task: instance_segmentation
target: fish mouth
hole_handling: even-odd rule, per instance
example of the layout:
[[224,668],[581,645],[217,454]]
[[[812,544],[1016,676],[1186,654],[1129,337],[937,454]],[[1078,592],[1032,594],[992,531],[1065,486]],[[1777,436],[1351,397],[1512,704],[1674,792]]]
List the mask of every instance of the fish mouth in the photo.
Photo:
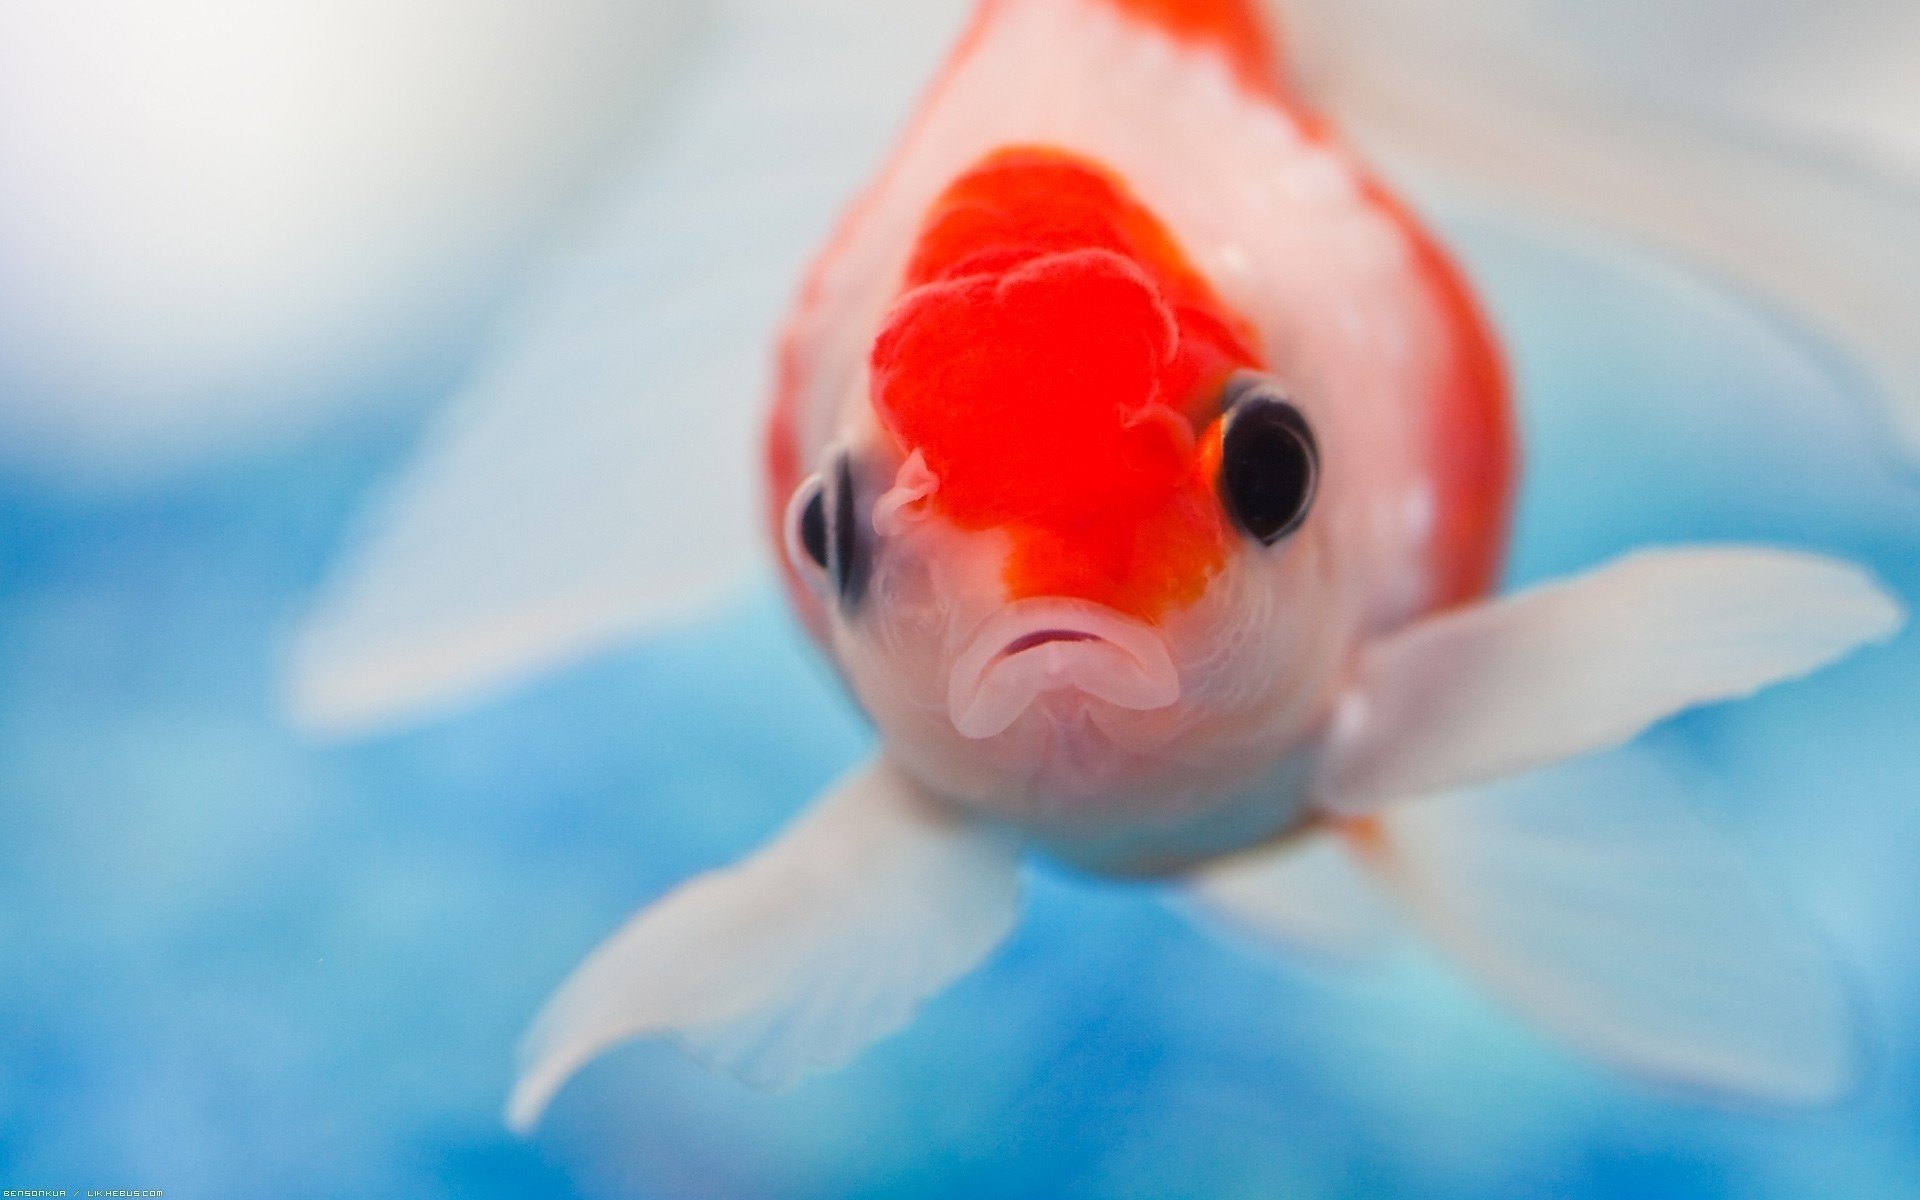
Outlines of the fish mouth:
[[1043,695],[1074,691],[1123,709],[1145,711],[1168,707],[1180,698],[1179,676],[1163,639],[1152,627],[1104,606],[1087,601],[1040,599],[1015,602],[986,619],[954,663],[948,689],[949,716],[957,732],[972,740],[987,739],[1007,730]]

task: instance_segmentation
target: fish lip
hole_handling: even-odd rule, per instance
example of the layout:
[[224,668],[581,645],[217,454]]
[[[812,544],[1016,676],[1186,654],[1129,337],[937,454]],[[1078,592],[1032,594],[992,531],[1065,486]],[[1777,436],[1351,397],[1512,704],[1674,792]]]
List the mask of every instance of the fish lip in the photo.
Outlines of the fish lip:
[[1017,601],[992,614],[976,629],[954,663],[949,679],[948,708],[953,727],[963,736],[978,741],[1004,732],[1043,694],[1072,690],[1127,710],[1146,711],[1172,706],[1181,695],[1178,673],[1164,639],[1151,625],[1091,601],[1046,598]]
[[1098,635],[1079,630],[1054,628],[1047,628],[1019,636],[999,652],[996,661],[1033,650],[1045,645],[1063,642],[1079,642],[1100,640]]

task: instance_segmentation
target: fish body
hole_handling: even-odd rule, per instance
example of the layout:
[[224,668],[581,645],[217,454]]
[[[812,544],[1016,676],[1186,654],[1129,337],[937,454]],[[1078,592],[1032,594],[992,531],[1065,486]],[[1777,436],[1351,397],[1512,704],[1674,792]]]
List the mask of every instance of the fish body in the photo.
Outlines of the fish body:
[[[1140,864],[1164,864],[1184,836],[1215,852],[1221,840],[1278,834],[1305,816],[1292,760],[1325,724],[1356,649],[1385,630],[1486,593],[1499,571],[1511,497],[1514,451],[1504,374],[1491,333],[1459,272],[1424,229],[1283,86],[1277,47],[1253,5],[1011,1],[985,5],[897,153],[813,269],[785,338],[769,434],[770,506],[790,594],[903,765],[946,797],[1040,833],[1072,854],[1076,841],[1113,845],[1130,825],[1150,831]],[[1236,529],[1220,502],[1220,453],[1230,397],[1252,380],[1299,410],[1319,452],[1312,517],[1282,545],[1265,546]],[[841,602],[788,536],[805,476],[851,470],[868,578],[858,603]],[[1038,680],[1097,674],[1113,695]]]
[[[660,897],[590,956],[535,1021],[507,1115],[525,1128],[576,1069],[616,1041],[662,1036],[747,1079],[772,1085],[842,1065],[988,956],[1018,921],[1024,863],[1038,855],[1104,874],[1156,876],[1199,907],[1285,946],[1352,956],[1401,931],[1423,936],[1522,1017],[1602,1061],[1689,1088],[1794,1102],[1832,1098],[1854,1070],[1848,1001],[1825,957],[1688,805],[1681,784],[1624,744],[1664,717],[1801,676],[1897,631],[1903,612],[1862,570],[1807,553],[1744,545],[1656,548],[1517,595],[1496,594],[1518,464],[1508,386],[1490,324],[1449,255],[1288,82],[1265,10],[1247,0],[987,0],[888,161],[812,264],[781,339],[765,442],[762,507],[795,611],[878,731],[878,749],[760,852]],[[591,289],[572,288],[479,388],[484,410],[401,490],[401,519],[369,549],[302,643],[300,707],[314,725],[366,719],[433,703],[638,629],[710,591],[740,494],[692,495],[735,462],[721,384],[743,347],[696,355],[728,276],[695,255],[692,285],[644,321],[610,320]],[[702,219],[749,247],[761,229],[729,207],[779,167],[782,142],[767,132],[801,84],[756,111],[742,97],[770,77],[812,69],[787,48],[810,27],[784,0],[755,11],[773,32],[723,78],[611,244],[665,271],[674,260],[656,232]],[[649,348],[626,372],[582,369],[583,345]],[[752,153],[724,153],[704,139],[745,110]],[[1815,222],[1780,214],[1795,253],[1832,244]],[[745,172],[734,188],[680,193],[716,160]],[[1711,222],[1679,232],[1721,263],[1730,246]],[[1728,178],[1808,179],[1749,155]],[[1883,366],[1902,354],[1869,326],[1861,344]],[[801,162],[774,194],[798,204],[810,175]],[[1812,309],[1846,312],[1812,272]]]

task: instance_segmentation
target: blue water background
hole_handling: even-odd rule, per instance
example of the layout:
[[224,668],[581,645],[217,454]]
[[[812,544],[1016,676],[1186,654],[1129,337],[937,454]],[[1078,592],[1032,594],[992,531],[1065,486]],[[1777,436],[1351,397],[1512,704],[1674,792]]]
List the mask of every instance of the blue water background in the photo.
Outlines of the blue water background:
[[[622,650],[451,720],[367,745],[313,746],[283,727],[275,705],[279,651],[366,490],[405,458],[416,425],[394,417],[133,498],[83,500],[0,479],[0,1150],[6,1187],[154,1187],[178,1197],[1539,1197],[1910,1197],[1920,1188],[1920,638],[1910,636],[1805,682],[1668,723],[1650,742],[1687,768],[1856,979],[1874,1064],[1856,1097],[1812,1115],[1703,1105],[1605,1072],[1540,1041],[1419,950],[1355,973],[1250,954],[1195,930],[1151,890],[1036,873],[1027,920],[1004,952],[847,1071],[780,1095],[754,1094],[653,1044],[616,1051],[570,1085],[531,1141],[509,1136],[498,1120],[517,1036],[551,986],[630,911],[692,872],[729,861],[760,842],[865,750],[869,738],[764,588],[698,627]],[[1920,506],[1843,377],[1775,318],[1706,287],[1553,230],[1525,236],[1468,219],[1457,229],[1508,333],[1524,389],[1528,470],[1512,574],[1519,583],[1564,574],[1642,544],[1733,539],[1816,547],[1869,563],[1911,602],[1920,599]]]

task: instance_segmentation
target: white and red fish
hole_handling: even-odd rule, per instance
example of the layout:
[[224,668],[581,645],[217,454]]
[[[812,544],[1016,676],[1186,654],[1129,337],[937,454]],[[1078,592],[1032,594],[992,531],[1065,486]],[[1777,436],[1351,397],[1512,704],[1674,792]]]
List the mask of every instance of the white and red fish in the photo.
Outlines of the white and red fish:
[[[1337,945],[1370,936],[1371,912],[1397,911],[1519,1011],[1598,1057],[1671,1080],[1785,1100],[1829,1096],[1848,1074],[1845,1005],[1824,964],[1655,779],[1618,775],[1630,795],[1571,794],[1538,770],[1619,745],[1667,715],[1805,674],[1897,630],[1901,610],[1862,570],[1799,552],[1711,546],[1650,551],[1518,597],[1495,597],[1517,464],[1502,356],[1471,289],[1438,243],[1289,87],[1264,13],[1246,0],[987,0],[888,163],[814,262],[782,340],[767,441],[766,507],[794,606],[879,732],[880,751],[758,855],[666,895],[592,955],[537,1022],[509,1115],[526,1125],[574,1070],[616,1040],[665,1035],[752,1079],[775,1082],[842,1064],[983,959],[1016,922],[1023,859],[1033,853],[1095,872],[1163,877],[1279,941]],[[594,512],[523,511],[529,557],[487,587],[429,574],[473,478],[528,496],[552,431],[535,405],[412,482],[413,518],[380,544],[306,645],[308,713],[337,723],[436,698],[633,627],[701,586],[714,527],[617,530]],[[708,498],[700,450],[722,417],[713,374],[593,382],[608,422],[606,396],[664,386],[689,410],[644,432],[667,448],[644,471],[612,454],[581,465],[661,501],[648,523],[671,527]],[[564,405],[577,338],[554,337],[491,386]],[[699,338],[702,297],[695,293],[650,337]],[[654,570],[641,582],[619,562],[623,541]],[[674,215],[665,184],[643,220]],[[581,299],[555,325],[595,319]]]

